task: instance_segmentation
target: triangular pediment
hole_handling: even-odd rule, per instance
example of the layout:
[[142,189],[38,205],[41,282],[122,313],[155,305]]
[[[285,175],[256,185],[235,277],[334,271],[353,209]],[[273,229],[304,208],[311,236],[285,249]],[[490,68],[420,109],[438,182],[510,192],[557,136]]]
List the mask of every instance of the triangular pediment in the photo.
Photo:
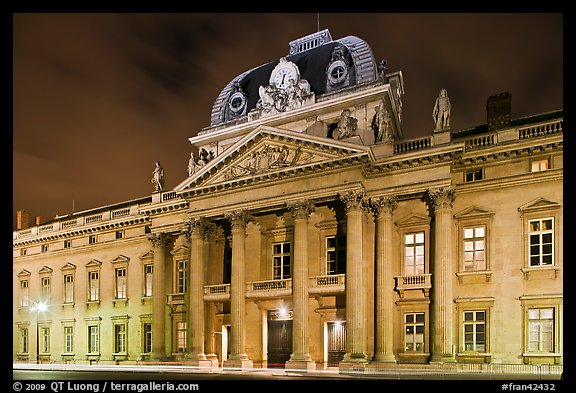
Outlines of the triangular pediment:
[[554,209],[559,208],[562,206],[558,203],[542,197],[540,197],[519,207],[518,211],[523,213],[528,212],[536,211]]
[[182,183],[175,187],[174,191],[180,191],[191,188],[209,186],[230,182],[247,181],[254,178],[268,178],[273,179],[288,173],[293,174],[308,170],[321,170],[328,167],[336,166],[345,161],[363,156],[368,157],[371,153],[369,147],[361,145],[265,126],[261,126],[249,133],[207,164],[203,166]]
[[120,255],[118,256],[112,260],[113,265],[114,264],[119,263],[128,263],[130,260],[131,259],[123,255]]
[[175,248],[170,252],[173,255],[188,255],[189,253],[189,249],[188,247],[184,245],[180,245],[180,246],[173,247]]
[[431,219],[427,216],[412,213],[397,221],[396,225],[400,227],[414,226],[423,225],[429,225]]
[[150,250],[140,255],[139,259],[153,259],[154,255],[154,251],[152,250]]
[[31,272],[25,269],[21,270],[17,275],[18,277],[29,276],[31,275]]
[[40,269],[38,273],[41,274],[51,274],[53,271],[54,270],[47,266],[45,266],[41,269]]
[[71,263],[67,263],[62,267],[61,266],[60,270],[64,271],[71,270],[75,270],[77,266]]
[[495,212],[486,209],[475,205],[473,205],[453,215],[455,219],[480,218],[487,218],[495,214]]
[[85,265],[85,266],[89,268],[92,267],[101,267],[102,264],[103,263],[95,259],[92,259],[92,260]]

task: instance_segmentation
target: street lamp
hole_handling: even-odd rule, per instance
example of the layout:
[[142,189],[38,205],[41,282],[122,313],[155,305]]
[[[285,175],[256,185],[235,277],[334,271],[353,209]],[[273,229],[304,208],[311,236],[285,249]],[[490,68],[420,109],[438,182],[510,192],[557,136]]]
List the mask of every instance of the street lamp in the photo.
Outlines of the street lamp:
[[44,313],[47,309],[47,305],[41,302],[37,302],[31,306],[31,310],[36,316],[36,363],[39,364],[39,352],[40,354],[39,345],[39,330],[38,317],[39,313]]

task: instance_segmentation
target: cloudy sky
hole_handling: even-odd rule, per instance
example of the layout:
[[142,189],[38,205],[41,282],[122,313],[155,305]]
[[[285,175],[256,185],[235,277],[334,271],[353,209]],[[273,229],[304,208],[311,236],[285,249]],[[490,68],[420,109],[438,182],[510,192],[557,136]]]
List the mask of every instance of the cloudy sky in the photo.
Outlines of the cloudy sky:
[[164,166],[167,189],[173,188],[184,179],[191,148],[188,138],[209,125],[211,108],[219,93],[230,80],[248,69],[274,61],[287,54],[291,40],[328,28],[334,40],[351,35],[360,37],[369,44],[377,60],[386,59],[390,71],[402,70],[405,84],[403,131],[407,138],[430,135],[434,126],[431,114],[434,102],[441,88],[446,88],[452,104],[451,130],[465,129],[486,123],[486,100],[488,96],[507,91],[512,94],[512,114],[513,118],[563,109],[563,14],[517,13],[493,14],[407,14],[363,13],[235,14],[154,13],[136,14],[15,13],[13,22],[13,227],[17,210],[28,210],[31,225],[36,215],[50,220],[57,216],[147,196],[153,191],[151,179],[156,160]]

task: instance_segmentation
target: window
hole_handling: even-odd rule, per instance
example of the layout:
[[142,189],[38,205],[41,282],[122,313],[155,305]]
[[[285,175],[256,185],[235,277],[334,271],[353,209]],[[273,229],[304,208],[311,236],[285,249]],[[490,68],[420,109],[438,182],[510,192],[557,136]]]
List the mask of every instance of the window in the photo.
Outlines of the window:
[[74,301],[74,277],[72,274],[71,274],[64,275],[65,294],[64,303],[73,303]]
[[65,326],[64,329],[64,352],[67,353],[73,353],[74,351],[74,330],[72,326]]
[[89,297],[88,300],[91,301],[99,301],[99,272],[97,271],[92,271],[88,273],[88,281],[89,289],[88,293]]
[[152,296],[153,272],[153,265],[151,264],[148,264],[144,265],[144,297],[148,297]]
[[20,331],[20,349],[22,353],[28,353],[29,349],[29,334],[28,336],[29,331],[28,328],[21,328]]
[[48,245],[42,245],[41,248],[41,252],[48,252]]
[[549,159],[540,159],[542,160],[538,160],[532,161],[531,166],[531,172],[535,172],[544,171],[549,169]]
[[528,352],[554,352],[554,308],[532,308],[528,310],[528,327],[529,335]]
[[114,335],[115,339],[114,344],[114,352],[117,353],[125,353],[126,351],[126,324],[115,324],[114,327]]
[[346,274],[346,238],[342,236],[338,237],[334,236],[327,236],[326,239],[326,271],[328,275],[339,274]]
[[51,289],[50,286],[50,277],[42,277],[41,281],[42,289],[42,296],[47,302],[50,298]]
[[186,352],[186,341],[187,329],[186,322],[177,322],[176,326],[177,352],[181,353]]
[[291,263],[290,248],[290,243],[287,242],[283,243],[277,243],[273,245],[273,279],[276,280],[283,279],[287,279],[291,277],[290,272]]
[[126,290],[126,268],[119,268],[115,269],[115,275],[116,285],[115,298],[118,299],[126,299],[127,295]]
[[425,270],[425,261],[424,232],[418,232],[414,233],[409,233],[404,235],[404,257],[405,275],[413,275],[424,274]]
[[97,325],[90,325],[92,326],[88,326],[88,353],[93,353],[91,354],[99,353],[99,326]]
[[464,351],[486,352],[486,311],[482,310],[483,311],[464,311],[463,319],[464,341]]
[[466,227],[464,229],[464,270],[469,271],[486,270],[485,249],[485,237],[486,229],[484,225],[478,225],[480,226]]
[[144,353],[148,353],[152,352],[152,324],[150,323],[144,323],[143,326],[143,351]]
[[223,283],[226,284],[230,284],[231,282],[232,260],[232,251],[228,242],[225,243],[224,254],[223,279]]
[[547,219],[529,220],[529,260],[530,266],[536,266],[553,265],[553,218],[545,218]]
[[184,259],[185,260],[177,260],[177,284],[176,293],[184,293],[187,291],[188,271],[188,261]]
[[88,239],[88,243],[91,244],[95,244],[97,241],[96,235],[89,235]]
[[122,230],[117,230],[115,235],[116,239],[123,239],[125,235],[124,231]]
[[42,327],[41,330],[41,352],[44,353],[49,353],[50,351],[50,328],[48,327]]
[[20,283],[20,290],[21,288],[20,295],[20,306],[23,307],[28,307],[29,305],[29,284],[28,280],[22,280]]
[[27,254],[27,250],[26,248],[22,248],[20,251],[20,255],[22,256],[26,256]]
[[424,339],[425,317],[424,313],[407,313],[404,315],[405,349],[406,352],[424,352]]
[[65,248],[70,248],[72,244],[72,241],[70,240],[64,240],[64,248],[67,249]]
[[481,180],[483,179],[483,172],[481,168],[477,169],[467,170],[465,174],[465,181],[467,182],[471,182]]

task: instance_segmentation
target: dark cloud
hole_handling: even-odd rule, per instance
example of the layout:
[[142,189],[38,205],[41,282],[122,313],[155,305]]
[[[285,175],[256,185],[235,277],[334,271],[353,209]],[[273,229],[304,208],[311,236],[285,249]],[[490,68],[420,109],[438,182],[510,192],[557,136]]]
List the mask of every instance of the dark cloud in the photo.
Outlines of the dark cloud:
[[[211,108],[217,96],[230,80],[247,70],[273,61],[288,54],[290,41],[314,32],[318,29],[318,13],[280,14],[231,14],[148,13],[94,14],[14,14],[13,137],[13,183],[14,219],[16,210],[26,209],[31,217],[42,215],[48,219],[71,212],[73,200],[77,211],[134,199],[151,193],[151,176],[155,161],[161,161],[166,172],[166,185],[170,188],[184,180],[191,147],[187,139],[209,125]],[[320,29],[328,28],[335,40],[353,34],[370,44],[377,62],[387,58],[390,71],[402,70],[405,83],[403,130],[407,138],[429,135],[433,129],[432,106],[441,88],[447,89],[453,107],[452,128],[456,130],[474,127],[486,122],[485,103],[488,96],[505,91],[512,93],[512,113],[515,118],[563,108],[563,14],[514,13],[476,14],[325,13],[319,16]]]

